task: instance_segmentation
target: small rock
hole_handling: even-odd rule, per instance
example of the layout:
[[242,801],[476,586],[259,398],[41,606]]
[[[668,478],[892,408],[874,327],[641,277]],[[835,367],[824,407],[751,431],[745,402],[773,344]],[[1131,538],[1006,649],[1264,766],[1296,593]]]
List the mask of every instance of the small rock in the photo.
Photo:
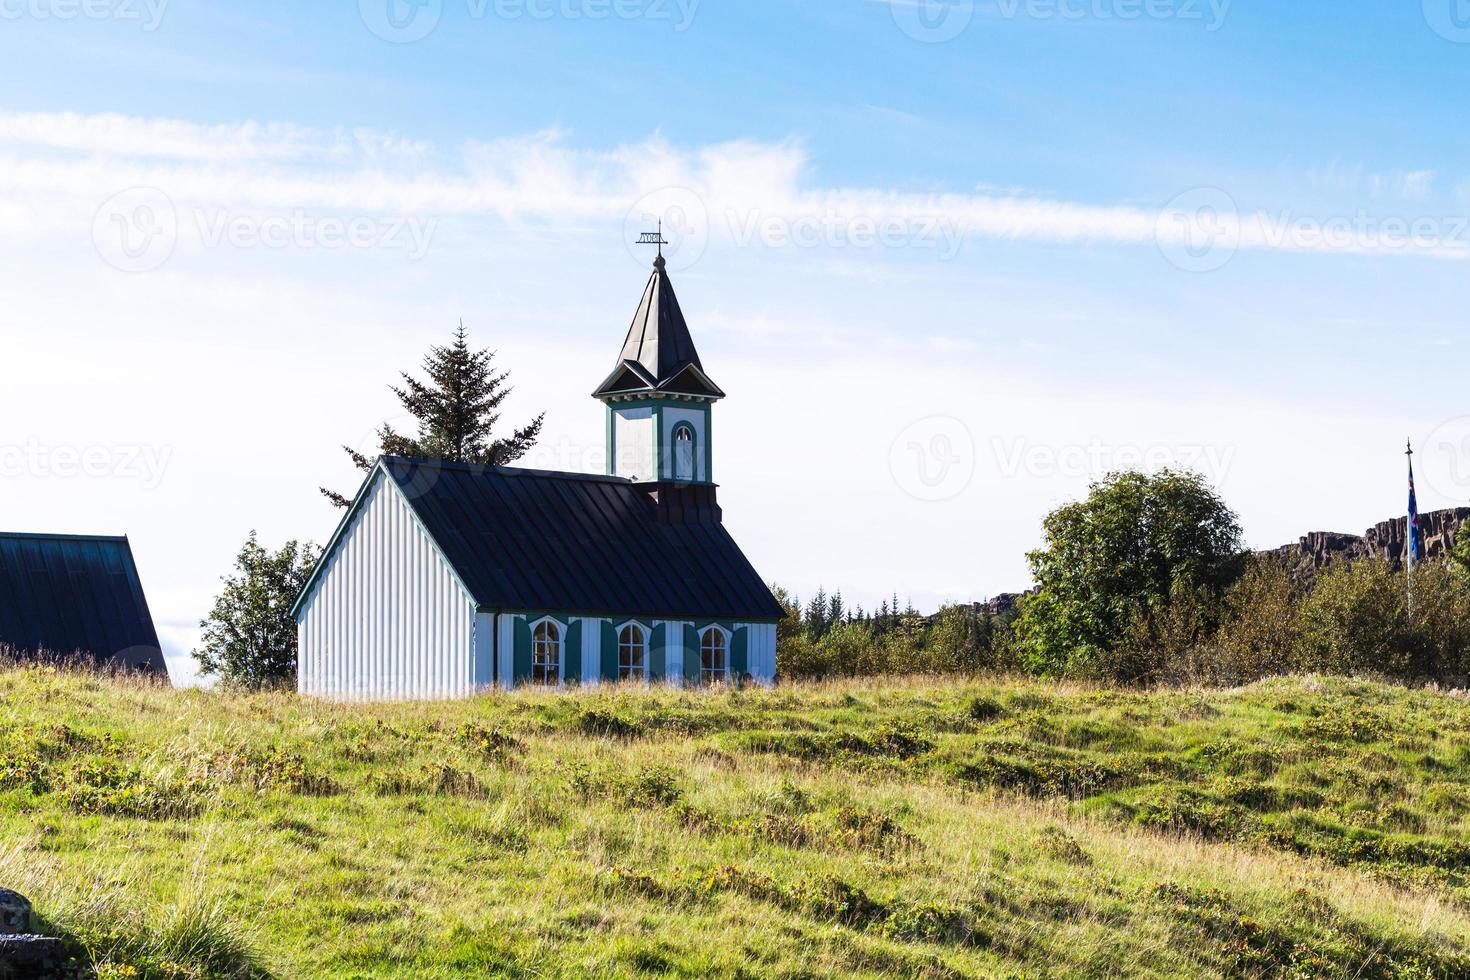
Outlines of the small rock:
[[0,935],[0,975],[26,977],[33,977],[47,975],[62,965],[64,957],[63,945],[60,939],[35,935]]
[[0,936],[31,933],[32,929],[32,904],[22,895],[12,890],[0,888]]

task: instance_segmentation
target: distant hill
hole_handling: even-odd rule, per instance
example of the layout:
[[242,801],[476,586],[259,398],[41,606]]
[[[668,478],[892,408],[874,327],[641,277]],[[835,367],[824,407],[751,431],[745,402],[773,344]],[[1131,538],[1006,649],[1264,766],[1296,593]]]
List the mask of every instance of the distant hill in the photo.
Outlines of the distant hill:
[[[1387,560],[1399,566],[1406,552],[1407,516],[1376,523],[1360,535],[1337,532],[1317,531],[1303,536],[1297,542],[1259,553],[1278,558],[1298,579],[1310,580],[1320,570],[1335,561],[1368,558]],[[1432,558],[1440,557],[1453,548],[1457,532],[1470,516],[1470,508],[1455,508],[1420,514],[1427,555]]]

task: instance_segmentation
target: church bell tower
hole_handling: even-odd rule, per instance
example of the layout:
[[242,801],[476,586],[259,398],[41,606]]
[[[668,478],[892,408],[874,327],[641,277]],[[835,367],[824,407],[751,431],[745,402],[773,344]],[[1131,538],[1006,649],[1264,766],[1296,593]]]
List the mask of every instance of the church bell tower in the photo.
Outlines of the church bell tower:
[[667,273],[660,237],[644,236],[644,240],[661,246],[614,369],[592,394],[607,407],[606,444],[609,474],[628,479],[644,488],[656,502],[664,519],[682,523],[719,522],[721,513],[716,502],[711,444],[713,404],[725,394],[705,373]]

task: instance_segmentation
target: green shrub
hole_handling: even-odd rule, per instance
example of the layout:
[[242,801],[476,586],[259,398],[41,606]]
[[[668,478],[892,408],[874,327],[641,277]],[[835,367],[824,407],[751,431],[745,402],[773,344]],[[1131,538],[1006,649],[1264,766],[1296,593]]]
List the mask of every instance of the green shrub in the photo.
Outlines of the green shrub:
[[1333,565],[1322,574],[1301,608],[1301,638],[1296,651],[1297,668],[1340,674],[1376,674],[1409,679],[1461,676],[1470,672],[1470,584],[1443,562],[1423,562],[1413,572],[1414,606],[1410,616],[1406,575],[1382,560],[1361,560]]
[[1237,685],[1291,670],[1293,654],[1300,642],[1300,609],[1303,592],[1292,580],[1284,564],[1268,559],[1257,559],[1225,595],[1225,616],[1211,649],[1213,656],[1205,658],[1200,664],[1198,679],[1214,684]]
[[157,775],[146,774],[137,768],[108,761],[90,760],[76,767],[62,794],[68,808],[77,813],[133,817],[156,820],[193,817],[202,810],[206,794],[204,786],[197,782],[176,780]]
[[1038,590],[1022,601],[1016,627],[1028,669],[1047,676],[1108,676],[1125,681],[1152,680],[1159,666],[1155,655],[1135,661],[1126,652],[1155,652],[1128,635],[1164,622],[1160,616],[1174,601],[1203,592],[1216,597],[1238,577],[1245,561],[1237,517],[1199,475],[1165,470],[1155,475],[1132,472],[1113,474],[1092,486],[1087,499],[1053,510],[1044,520],[1045,545],[1027,555]]

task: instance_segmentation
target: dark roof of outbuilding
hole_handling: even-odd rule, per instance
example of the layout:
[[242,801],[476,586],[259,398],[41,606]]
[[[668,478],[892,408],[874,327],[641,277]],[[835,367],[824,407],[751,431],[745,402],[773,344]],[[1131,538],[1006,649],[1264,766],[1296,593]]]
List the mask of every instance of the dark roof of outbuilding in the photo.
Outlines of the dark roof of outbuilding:
[[[722,524],[671,524],[656,520],[657,508],[645,491],[620,478],[504,467],[488,467],[384,456],[364,485],[364,492],[380,471],[395,483],[477,606],[498,610],[536,610],[663,618],[773,620],[784,612]],[[322,568],[366,495],[362,490],[317,568]],[[297,611],[316,585],[313,575],[297,603]]]
[[723,392],[704,373],[688,327],[666,271],[664,260],[661,256],[654,261],[654,267],[632,321],[616,367],[593,394],[597,397],[618,393],[645,391],[665,391],[714,398],[723,397]]
[[84,654],[102,665],[160,671],[167,669],[127,538],[0,532],[0,645],[26,653],[67,657]]

